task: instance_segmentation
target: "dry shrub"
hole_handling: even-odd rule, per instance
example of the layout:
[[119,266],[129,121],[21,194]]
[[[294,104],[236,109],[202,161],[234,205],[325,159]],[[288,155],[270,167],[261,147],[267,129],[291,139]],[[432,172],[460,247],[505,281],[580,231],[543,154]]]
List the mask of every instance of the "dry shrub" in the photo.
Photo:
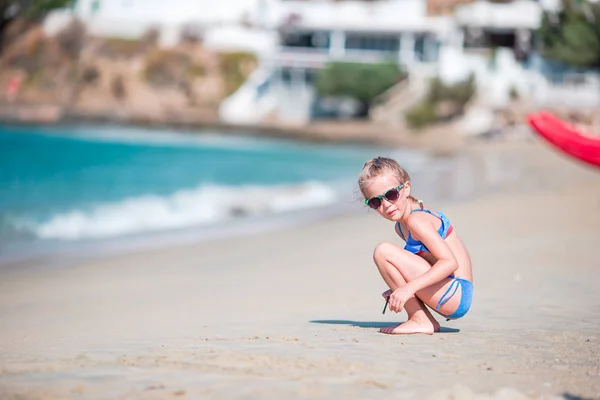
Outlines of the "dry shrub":
[[124,100],[127,96],[127,91],[125,85],[124,79],[121,75],[117,75],[119,76],[114,77],[111,82],[111,93],[115,99],[120,100]]
[[160,31],[156,28],[150,28],[139,38],[129,38],[111,37],[99,40],[100,44],[98,48],[98,55],[109,58],[120,58],[129,59],[141,55],[150,51],[156,47],[160,36]]
[[86,30],[84,25],[79,20],[73,20],[69,25],[59,32],[56,36],[56,40],[63,54],[69,58],[73,59],[78,57],[85,43],[86,37]]
[[220,69],[225,86],[225,94],[229,95],[235,92],[245,81],[250,74],[257,67],[257,60],[255,54],[244,52],[234,52],[230,53],[224,53],[220,54]]
[[35,29],[27,33],[23,39],[14,44],[4,52],[3,63],[12,68],[23,70],[28,75],[36,74],[40,70],[56,70],[68,60],[63,54],[57,42],[51,39],[45,38],[41,29]]
[[157,27],[152,27],[145,32],[142,36],[139,41],[140,51],[144,51],[144,52],[156,47],[158,43],[160,36],[160,31]]
[[17,18],[7,25],[5,25],[5,28],[0,39],[0,50],[8,47],[12,44],[18,41],[20,37],[21,37],[34,27],[36,26],[36,22],[26,18]]
[[139,39],[112,38],[108,38],[101,40],[97,51],[100,56],[108,58],[122,58],[129,59],[139,54],[141,45]]
[[81,68],[80,81],[83,85],[94,85],[100,80],[101,74],[98,68],[94,65],[88,65]]
[[204,32],[198,25],[194,24],[187,24],[182,28],[180,36],[181,42],[185,44],[201,45],[203,41]]
[[205,74],[204,67],[200,64],[196,63],[188,54],[175,50],[154,50],[147,55],[143,73],[144,79],[151,85],[158,87],[176,87],[180,88],[190,84],[190,81]]

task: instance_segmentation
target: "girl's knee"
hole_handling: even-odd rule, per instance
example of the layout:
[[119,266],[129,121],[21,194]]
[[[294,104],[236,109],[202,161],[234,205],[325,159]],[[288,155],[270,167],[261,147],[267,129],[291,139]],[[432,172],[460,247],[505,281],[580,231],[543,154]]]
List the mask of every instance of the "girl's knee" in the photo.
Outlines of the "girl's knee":
[[396,245],[392,243],[388,242],[383,242],[378,244],[375,248],[373,255],[373,259],[380,269],[383,265],[393,264],[397,267],[411,262],[410,257],[411,257],[411,253]]
[[377,245],[374,249],[373,258],[376,263],[383,261],[388,260],[391,255],[395,252],[397,252],[399,248],[395,245],[389,242],[382,242]]

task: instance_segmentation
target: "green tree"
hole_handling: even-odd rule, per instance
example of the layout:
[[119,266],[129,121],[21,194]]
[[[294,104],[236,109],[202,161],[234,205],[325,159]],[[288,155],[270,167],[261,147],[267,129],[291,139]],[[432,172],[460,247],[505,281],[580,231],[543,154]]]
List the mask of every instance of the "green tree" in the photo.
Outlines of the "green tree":
[[23,18],[34,19],[42,16],[49,11],[53,9],[65,7],[69,5],[74,1],[70,0],[0,0],[0,51],[2,50],[3,36],[6,29],[11,22],[18,18]]
[[538,33],[542,45],[541,54],[546,58],[561,62],[576,67],[600,67],[600,3],[593,3],[587,0],[562,0],[562,10],[556,14],[544,13]]
[[392,63],[366,64],[341,62],[333,62],[326,65],[323,69],[318,72],[316,80],[317,93],[322,96],[346,96],[351,97],[361,102],[365,111],[368,109],[373,99],[403,79],[406,76],[401,72],[396,64]]

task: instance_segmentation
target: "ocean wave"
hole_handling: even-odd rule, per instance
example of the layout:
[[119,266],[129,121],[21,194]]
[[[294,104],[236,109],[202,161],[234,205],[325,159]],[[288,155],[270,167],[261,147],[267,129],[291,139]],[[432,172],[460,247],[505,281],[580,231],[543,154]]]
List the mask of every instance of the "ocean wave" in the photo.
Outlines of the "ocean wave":
[[217,223],[235,218],[286,212],[331,204],[339,198],[340,190],[334,186],[320,182],[307,182],[297,185],[263,186],[228,186],[206,185],[190,190],[181,190],[167,197],[149,195],[125,199],[119,202],[98,205],[89,210],[73,210],[55,215],[31,228],[37,237],[44,239],[72,240],[94,238],[106,238],[129,234],[165,230]]

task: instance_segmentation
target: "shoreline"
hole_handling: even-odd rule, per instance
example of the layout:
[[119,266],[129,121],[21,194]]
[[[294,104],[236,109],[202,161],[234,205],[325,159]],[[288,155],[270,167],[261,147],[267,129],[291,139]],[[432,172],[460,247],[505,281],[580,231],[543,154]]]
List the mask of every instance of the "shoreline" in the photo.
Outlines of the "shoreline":
[[89,238],[72,241],[50,240],[34,248],[33,252],[28,254],[19,254],[19,250],[6,254],[0,255],[0,276],[23,267],[31,267],[34,263],[37,268],[71,265],[82,262],[98,261],[111,257],[129,255],[142,252],[190,245],[194,243],[208,243],[227,239],[238,240],[254,235],[294,229],[320,221],[332,219],[355,213],[360,206],[348,203],[345,207],[341,207],[332,211],[329,206],[324,206],[265,215],[261,215],[223,221],[218,224],[203,225],[127,234],[104,238]]
[[[95,239],[86,239],[63,242],[59,239],[24,241],[17,243],[8,243],[7,245],[19,246],[16,250],[0,253],[0,269],[12,269],[14,265],[21,265],[33,261],[50,263],[62,254],[70,254],[73,259],[81,260],[81,254],[89,252],[100,253],[95,247],[108,251],[112,254],[125,252],[136,247],[147,248],[153,243],[157,243],[162,238],[172,245],[187,243],[193,240],[209,241],[211,236],[226,237],[235,237],[249,234],[241,232],[256,232],[261,229],[267,230],[278,230],[288,228],[292,225],[302,225],[304,216],[308,221],[313,221],[315,214],[323,218],[349,212],[346,208],[345,211],[325,212],[327,206],[322,209],[318,207],[307,211],[301,210],[281,215],[267,215],[267,222],[261,221],[255,224],[255,220],[262,220],[263,216],[253,217],[224,221],[225,227],[210,225],[201,225],[153,231],[140,232]],[[89,120],[84,121],[62,122],[54,124],[11,123],[12,126],[58,127],[63,126],[75,126],[79,124],[92,124]],[[407,148],[403,146],[392,146],[386,150],[393,153],[413,150],[425,154],[429,152],[421,147]],[[434,153],[430,157],[438,162],[446,158],[460,157],[457,153],[439,155]],[[302,143],[311,142],[305,138],[284,137],[274,132],[273,137],[283,140],[289,139]],[[352,145],[352,142],[337,139],[317,142],[321,144],[329,144]],[[232,126],[229,133],[245,137]],[[364,139],[369,144],[375,146],[373,141]],[[148,125],[148,127],[159,128],[159,125]],[[260,127],[254,127],[255,131],[260,133]],[[237,224],[242,224],[244,228],[238,229]],[[119,125],[127,127],[134,127],[137,125]],[[113,122],[107,122],[108,126],[116,124]],[[302,130],[294,130],[300,135]],[[258,133],[256,137],[266,137]],[[26,247],[30,244],[36,247],[32,248]],[[428,177],[434,180],[439,179],[434,177]],[[255,135],[253,130],[249,135]]]
[[[158,248],[167,248],[195,243],[204,243],[226,238],[236,240],[256,234],[294,229],[320,221],[333,219],[342,216],[347,216],[365,210],[358,199],[350,199],[334,206],[330,204],[281,212],[230,218],[215,223],[194,225],[121,234],[100,238],[84,238],[73,240],[49,239],[39,239],[9,243],[13,248],[0,253],[0,274],[33,263],[51,267],[57,264],[72,264],[78,262],[96,260],[111,256],[123,255]],[[426,201],[442,201],[453,204],[475,199],[484,195],[490,190],[497,190],[486,180],[485,175],[490,173],[489,166],[482,162],[482,157],[477,154],[478,150],[465,149],[451,156],[427,158],[433,170],[412,171],[413,180],[426,181],[436,187],[442,185],[442,189],[428,190],[418,183],[415,188]],[[514,182],[514,176],[504,176],[497,182],[505,186]],[[465,179],[475,179],[469,185],[451,184]],[[491,150],[502,159],[506,157],[503,150]],[[354,181],[349,181],[349,187],[345,191],[349,196],[353,189]],[[497,145],[483,146],[483,150],[498,149]],[[475,178],[476,171],[483,176]]]
[[[188,131],[193,130],[201,131],[208,130],[215,130],[223,134],[267,138],[283,139],[313,143],[323,143],[357,145],[390,146],[400,146],[450,154],[461,147],[468,138],[463,137],[455,131],[452,123],[436,125],[421,131],[413,132],[399,130],[393,127],[359,119],[346,121],[334,120],[319,120],[306,124],[263,123],[259,124],[232,124],[223,122],[216,118],[203,118],[195,120],[181,118],[168,120],[145,117],[115,117],[114,114],[106,115],[63,112],[58,106],[36,105],[15,105],[16,111],[0,113],[0,124],[27,126],[69,126],[82,124],[99,125],[115,125],[131,127]],[[51,117],[36,117],[18,118],[19,110],[37,107],[52,107],[57,110],[48,113]],[[440,142],[440,134],[444,136]]]

